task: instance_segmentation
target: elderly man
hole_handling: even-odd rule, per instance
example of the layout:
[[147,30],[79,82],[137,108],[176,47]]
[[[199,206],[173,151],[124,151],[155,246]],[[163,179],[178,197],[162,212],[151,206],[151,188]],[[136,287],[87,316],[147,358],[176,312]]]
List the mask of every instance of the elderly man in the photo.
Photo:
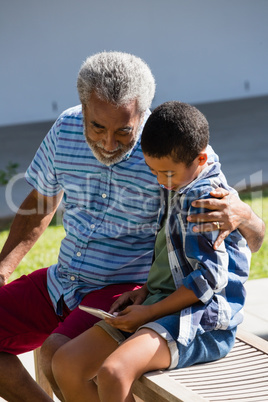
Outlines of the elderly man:
[[[155,82],[150,70],[142,60],[132,55],[116,52],[104,52],[88,58],[82,66],[78,76],[78,88],[81,104],[62,113],[49,132],[38,150],[26,174],[27,181],[33,186],[33,190],[25,200],[14,220],[9,236],[1,254],[0,273],[0,314],[1,318],[0,335],[0,396],[11,401],[50,401],[49,397],[43,392],[21,365],[16,355],[42,345],[42,359],[44,371],[59,398],[62,398],[51,373],[51,359],[58,348],[84,331],[95,323],[97,319],[78,309],[79,303],[106,309],[125,291],[133,289],[145,283],[151,262],[157,215],[160,203],[160,190],[154,177],[145,163],[140,146],[140,134],[147,118],[155,90]],[[228,233],[238,227],[247,239],[251,249],[255,251],[261,244],[264,230],[261,220],[238,198],[229,196],[221,190],[212,195],[221,199],[202,201],[202,206],[212,210],[209,214],[188,218],[195,222],[198,217],[206,224],[197,230],[214,230],[220,227],[221,233],[215,244],[216,248]],[[47,227],[62,198],[65,209],[63,220],[66,235],[62,242],[57,263],[7,284],[8,278],[20,261]],[[210,147],[208,151],[210,161],[218,158]]]

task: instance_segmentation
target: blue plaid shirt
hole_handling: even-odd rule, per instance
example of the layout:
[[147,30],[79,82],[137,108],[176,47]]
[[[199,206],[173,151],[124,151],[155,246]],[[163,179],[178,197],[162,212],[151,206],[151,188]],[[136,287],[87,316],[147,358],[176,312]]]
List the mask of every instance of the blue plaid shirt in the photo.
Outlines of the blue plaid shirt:
[[194,233],[192,229],[195,224],[187,221],[187,215],[203,212],[191,206],[193,200],[201,198],[211,198],[209,192],[218,187],[222,187],[232,191],[228,185],[220,169],[220,164],[216,162],[208,165],[195,180],[175,194],[168,206],[167,193],[159,217],[159,223],[167,213],[166,233],[169,262],[176,288],[183,285],[187,288],[193,290],[200,301],[192,306],[182,310],[180,316],[180,329],[178,341],[186,346],[193,340],[197,332],[201,333],[217,329],[230,329],[236,327],[243,319],[243,307],[245,299],[245,292],[243,284],[248,278],[251,254],[246,242],[238,230],[232,232],[217,250],[213,250],[213,245],[218,235],[218,231],[198,233]]

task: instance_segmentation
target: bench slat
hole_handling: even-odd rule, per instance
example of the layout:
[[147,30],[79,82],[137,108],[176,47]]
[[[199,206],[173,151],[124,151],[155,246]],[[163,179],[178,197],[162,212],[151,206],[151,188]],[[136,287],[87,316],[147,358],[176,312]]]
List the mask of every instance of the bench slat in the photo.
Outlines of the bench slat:
[[[230,370],[224,371],[214,371],[214,375],[216,373],[217,377],[223,378],[230,378],[230,375],[232,375],[232,378],[243,375],[243,378],[248,377],[252,375],[258,374],[260,376],[264,376],[267,372],[267,367],[260,366],[262,367],[257,369],[253,371],[252,372],[252,368],[244,368],[241,371],[241,367]],[[208,377],[207,373],[200,373],[199,377],[195,377],[195,381],[197,381],[207,379]],[[188,375],[181,375],[180,377],[181,381],[191,381],[191,377]]]
[[[204,382],[203,380],[200,384],[195,382],[194,384],[190,385],[192,389],[200,390],[204,389],[215,388],[219,389],[220,387],[224,387],[231,383],[226,379],[218,379],[216,384],[214,380],[208,380],[208,379]],[[263,378],[248,376],[250,377],[243,378],[245,377],[239,377],[232,381],[232,386],[238,388],[251,388],[253,383],[257,387],[259,383],[263,384]],[[266,383],[268,387],[268,378]]]

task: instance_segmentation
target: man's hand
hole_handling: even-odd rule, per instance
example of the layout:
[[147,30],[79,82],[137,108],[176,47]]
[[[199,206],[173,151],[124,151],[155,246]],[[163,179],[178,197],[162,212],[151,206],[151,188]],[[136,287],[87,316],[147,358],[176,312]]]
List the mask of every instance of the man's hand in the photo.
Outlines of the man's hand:
[[210,193],[210,195],[215,198],[209,199],[196,200],[192,202],[192,206],[200,208],[205,208],[211,210],[209,212],[191,215],[186,219],[191,222],[195,222],[199,224],[193,227],[193,231],[200,232],[219,230],[219,235],[214,244],[214,249],[217,249],[227,236],[235,229],[239,228],[239,230],[246,239],[249,247],[252,252],[258,251],[263,241],[265,233],[265,227],[264,223],[252,210],[247,204],[242,201],[235,195],[230,193],[226,190],[221,188],[218,188]]
[[10,276],[13,271],[14,270],[10,269],[12,270],[6,269],[1,268],[0,279],[0,287],[1,287],[7,284],[8,282],[8,280]]
[[245,204],[235,195],[229,193],[226,189],[218,188],[209,194],[215,198],[196,200],[192,202],[192,206],[199,208],[209,209],[211,211],[209,212],[191,215],[187,219],[191,222],[195,222],[199,224],[193,227],[193,232],[202,232],[218,230],[219,228],[219,235],[214,245],[214,249],[217,249],[227,236],[240,225],[244,221],[244,217],[241,213],[241,204]]
[[5,284],[6,286],[6,280],[4,276],[2,275],[0,275],[0,287],[4,286]]
[[146,284],[140,288],[136,290],[126,292],[121,295],[112,305],[109,311],[109,313],[113,314],[114,312],[118,312],[123,310],[125,308],[130,305],[138,305],[143,303],[143,302],[146,298],[148,294],[148,292]]

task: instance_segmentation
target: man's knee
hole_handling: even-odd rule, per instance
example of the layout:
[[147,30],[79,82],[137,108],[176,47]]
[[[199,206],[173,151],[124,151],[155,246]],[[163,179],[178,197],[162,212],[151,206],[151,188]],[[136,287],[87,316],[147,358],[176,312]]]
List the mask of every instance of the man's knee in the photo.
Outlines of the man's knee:
[[52,372],[51,368],[52,360],[53,357],[56,351],[62,346],[69,341],[70,341],[70,338],[64,335],[55,333],[49,336],[43,344],[41,348],[41,363],[42,369],[44,372],[46,376],[50,376]]

